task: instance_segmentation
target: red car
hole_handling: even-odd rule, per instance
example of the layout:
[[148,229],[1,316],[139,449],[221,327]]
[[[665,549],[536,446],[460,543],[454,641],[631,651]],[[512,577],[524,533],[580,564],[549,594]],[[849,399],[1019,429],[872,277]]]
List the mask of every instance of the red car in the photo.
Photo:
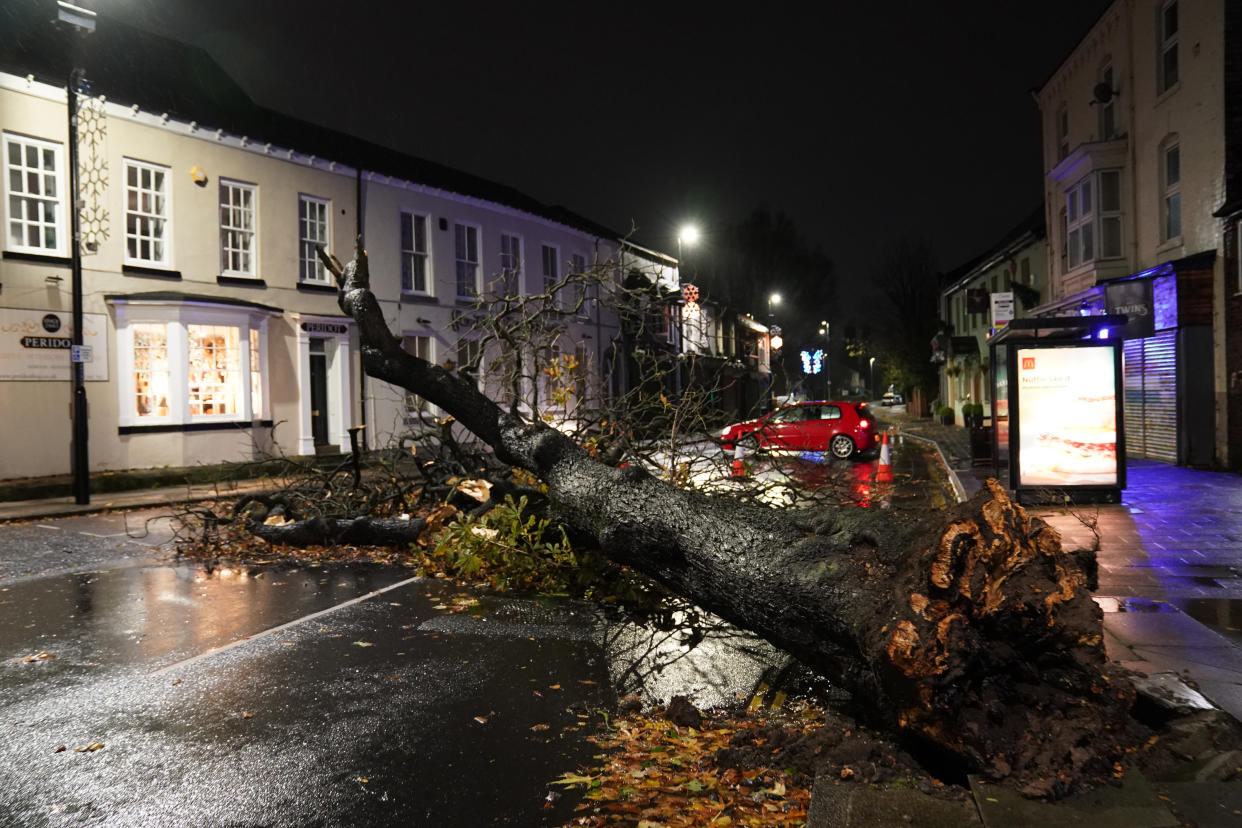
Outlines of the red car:
[[865,403],[829,401],[806,401],[780,407],[757,419],[728,426],[720,434],[723,449],[730,452],[738,442],[745,446],[778,450],[829,452],[837,458],[845,459],[879,445],[881,439]]

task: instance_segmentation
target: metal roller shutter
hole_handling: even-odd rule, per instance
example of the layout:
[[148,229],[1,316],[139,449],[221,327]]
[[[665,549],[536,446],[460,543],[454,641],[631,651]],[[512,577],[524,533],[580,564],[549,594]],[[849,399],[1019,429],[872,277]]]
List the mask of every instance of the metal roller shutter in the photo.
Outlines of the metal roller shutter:
[[1124,347],[1124,372],[1125,406],[1124,413],[1127,453],[1129,457],[1157,459],[1177,463],[1176,330],[1171,328],[1144,339],[1126,340]]

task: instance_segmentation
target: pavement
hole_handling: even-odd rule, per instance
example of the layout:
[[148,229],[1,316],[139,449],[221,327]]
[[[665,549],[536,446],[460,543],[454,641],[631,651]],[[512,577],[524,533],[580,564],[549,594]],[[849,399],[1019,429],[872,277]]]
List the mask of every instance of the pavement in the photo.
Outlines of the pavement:
[[[1098,533],[1099,588],[1095,598],[1103,609],[1107,651],[1112,659],[1147,676],[1153,687],[1165,686],[1189,707],[1213,705],[1242,721],[1242,476],[1225,472],[1184,468],[1147,460],[1127,462],[1127,484],[1119,504],[1028,508],[1056,528],[1069,548],[1093,544]],[[1200,814],[1197,824],[1242,824],[1241,786],[1233,782],[1220,789],[1192,781],[1189,787],[1165,787],[1153,806],[1145,783],[1134,782],[1135,796],[1147,803],[1147,817],[1131,819],[1130,825],[1163,825],[1170,793],[1180,812]],[[896,411],[885,417],[899,423],[903,439],[929,440],[942,458],[962,498],[978,490],[990,472],[989,467],[972,465],[966,428],[906,418]],[[0,503],[0,520],[30,520],[85,512],[155,506],[215,493],[180,488],[105,495],[88,506],[75,505],[70,498]],[[845,813],[880,815],[879,809],[857,799],[871,794],[817,785],[818,817],[810,825],[883,825],[865,816],[843,817]],[[1060,817],[1000,810],[1002,805],[1022,810],[1021,802],[979,807],[983,825],[1056,823]],[[973,824],[959,821],[960,814],[948,814],[944,824]],[[1229,806],[1228,819],[1215,821],[1216,810]],[[1083,818],[1097,826],[1109,824],[1096,814]],[[235,483],[234,494],[259,483]],[[278,687],[272,686],[272,705],[277,705]],[[134,543],[128,535],[119,542]]]

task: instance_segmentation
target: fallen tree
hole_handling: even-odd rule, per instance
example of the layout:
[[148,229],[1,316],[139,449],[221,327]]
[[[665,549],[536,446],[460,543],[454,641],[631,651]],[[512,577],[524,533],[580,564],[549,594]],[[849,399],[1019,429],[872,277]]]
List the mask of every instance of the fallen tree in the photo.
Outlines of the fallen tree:
[[338,281],[340,306],[359,326],[363,369],[372,377],[408,389],[443,409],[491,448],[500,461],[530,471],[546,484],[554,513],[577,533],[594,539],[610,559],[640,571],[715,613],[772,641],[850,691],[879,719],[957,757],[992,779],[1012,781],[1030,795],[1056,796],[1109,779],[1133,736],[1128,730],[1133,691],[1126,679],[1111,673],[1103,646],[1101,614],[1088,592],[1090,557],[1066,552],[1055,530],[1025,513],[994,480],[976,498],[944,513],[895,519],[891,512],[854,508],[783,511],[675,488],[636,468],[618,469],[593,460],[583,448],[553,428],[521,419],[484,396],[471,381],[407,353],[389,329],[371,290],[366,254],[360,247],[346,266],[320,251]]

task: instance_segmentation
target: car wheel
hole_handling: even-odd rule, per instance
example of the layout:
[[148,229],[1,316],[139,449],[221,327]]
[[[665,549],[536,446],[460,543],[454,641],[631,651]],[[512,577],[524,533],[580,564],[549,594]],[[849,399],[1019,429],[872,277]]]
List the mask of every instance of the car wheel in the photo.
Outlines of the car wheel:
[[742,447],[747,455],[757,452],[759,446],[757,437],[753,433],[747,435],[739,440],[739,443]]
[[843,434],[838,434],[831,439],[830,446],[830,450],[834,457],[841,459],[849,459],[855,452],[855,444],[851,438]]

